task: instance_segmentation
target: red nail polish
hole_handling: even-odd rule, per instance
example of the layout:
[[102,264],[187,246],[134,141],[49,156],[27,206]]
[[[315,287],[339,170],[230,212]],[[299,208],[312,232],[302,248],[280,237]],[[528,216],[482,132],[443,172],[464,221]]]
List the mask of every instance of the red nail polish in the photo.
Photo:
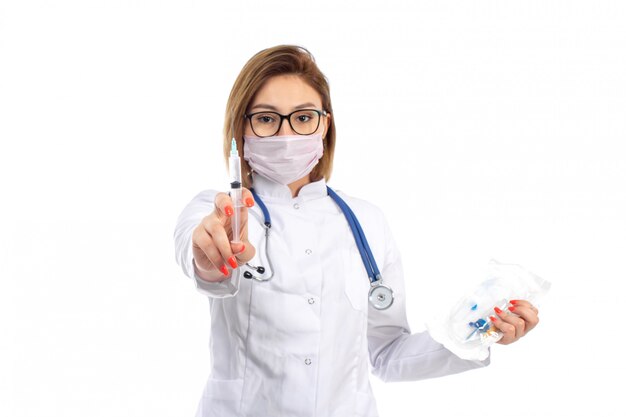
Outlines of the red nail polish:
[[228,271],[225,265],[222,265],[220,269],[220,271],[224,274],[222,275],[228,276]]
[[248,207],[252,207],[254,204],[254,200],[252,198],[248,197],[245,201],[246,206]]
[[228,260],[228,262],[233,269],[237,268],[238,266],[237,262],[234,256],[231,256]]
[[230,206],[226,206],[224,210],[226,215],[230,217],[231,216],[234,214],[233,208]]
[[489,317],[492,322],[495,322],[496,320],[497,319],[493,316],[491,316]]
[[518,304],[519,300],[510,300],[510,304],[513,304],[514,305]]
[[516,307],[515,309],[515,306],[512,306],[508,308],[511,312],[515,311]]
[[494,310],[497,314],[501,314],[503,311],[499,308],[496,306],[495,308],[494,306]]

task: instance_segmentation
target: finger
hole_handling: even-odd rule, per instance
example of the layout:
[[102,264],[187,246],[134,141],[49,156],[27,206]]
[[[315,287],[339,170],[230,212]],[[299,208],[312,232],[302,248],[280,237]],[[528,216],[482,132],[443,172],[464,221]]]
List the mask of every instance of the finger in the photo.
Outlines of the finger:
[[212,221],[208,221],[203,223],[205,225],[205,229],[211,238],[213,246],[215,249],[222,265],[226,263],[233,269],[237,268],[238,264],[233,254],[228,236],[223,224],[217,221]]
[[255,205],[255,201],[253,195],[250,190],[244,187],[242,187],[242,201],[245,206],[249,208],[254,206]]
[[495,307],[494,310],[502,321],[510,324],[514,326],[515,330],[515,335],[516,339],[522,337],[525,333],[525,321],[519,317],[515,314],[508,312],[503,311],[497,307]]
[[234,206],[232,200],[228,194],[220,192],[216,194],[214,201],[215,208],[217,213],[220,220],[224,225],[225,219],[233,215],[234,211]]
[[500,344],[504,344],[504,345],[512,343],[516,340],[515,335],[515,327],[512,325],[503,321],[497,316],[489,316],[492,323],[504,336],[497,342]]
[[521,306],[529,308],[535,311],[536,312],[538,312],[537,308],[527,300],[510,300],[509,303],[514,306]]
[[525,333],[531,330],[538,324],[539,320],[537,312],[528,307],[521,305],[516,305],[509,307],[510,311],[516,314],[525,321]]
[[199,248],[206,257],[210,265],[208,265],[203,262],[196,259],[196,267],[207,270],[215,269],[221,272],[223,275],[228,276],[228,271],[219,252],[215,246],[212,238],[204,227],[196,229],[193,241],[195,246]]

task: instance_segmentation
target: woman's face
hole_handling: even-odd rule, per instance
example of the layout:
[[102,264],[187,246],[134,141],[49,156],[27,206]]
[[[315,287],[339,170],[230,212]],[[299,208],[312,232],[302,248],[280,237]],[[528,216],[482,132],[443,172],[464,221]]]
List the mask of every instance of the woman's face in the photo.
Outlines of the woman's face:
[[[283,115],[287,115],[298,109],[313,109],[322,110],[322,101],[320,95],[309,85],[297,75],[290,74],[288,75],[280,75],[269,78],[258,91],[250,106],[247,111],[248,114],[263,111],[273,111]],[[285,119],[276,135],[296,135],[297,133],[293,131],[288,121]],[[320,132],[327,133],[330,120],[330,113],[326,117],[321,116],[320,124],[316,132]],[[256,136],[252,130],[250,124],[249,119],[246,119],[244,134],[248,136]]]

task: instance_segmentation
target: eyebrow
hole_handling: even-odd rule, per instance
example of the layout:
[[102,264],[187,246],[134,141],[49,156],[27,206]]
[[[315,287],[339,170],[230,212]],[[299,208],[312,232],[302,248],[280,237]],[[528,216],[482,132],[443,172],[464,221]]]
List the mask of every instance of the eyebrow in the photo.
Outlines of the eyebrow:
[[[257,104],[250,108],[251,111],[257,108],[263,108],[272,110],[278,112],[278,109],[274,106],[268,104],[264,104],[260,103],[262,104]],[[307,103],[301,104],[293,108],[295,110],[303,109],[308,108],[316,108],[315,104],[308,102]]]

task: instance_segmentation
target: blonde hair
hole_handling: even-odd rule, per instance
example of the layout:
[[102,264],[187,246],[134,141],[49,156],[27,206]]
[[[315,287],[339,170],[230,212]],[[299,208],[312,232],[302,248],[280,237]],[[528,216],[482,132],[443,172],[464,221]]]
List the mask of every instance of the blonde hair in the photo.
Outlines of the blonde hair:
[[[304,47],[291,45],[280,45],[271,48],[265,49],[257,53],[244,65],[233,86],[227,102],[224,126],[224,154],[227,165],[230,152],[232,138],[235,138],[240,156],[243,156],[243,137],[246,121],[244,117],[257,92],[269,78],[279,75],[297,75],[315,90],[322,98],[322,108],[332,115],[333,111],[330,96],[328,80],[316,65],[315,60],[311,53]],[[331,117],[329,125],[324,137],[324,154],[310,174],[311,181],[316,181],[324,178],[328,181],[331,174],[335,143],[335,130],[334,117]],[[247,188],[251,188],[251,166],[241,157],[242,185]]]

